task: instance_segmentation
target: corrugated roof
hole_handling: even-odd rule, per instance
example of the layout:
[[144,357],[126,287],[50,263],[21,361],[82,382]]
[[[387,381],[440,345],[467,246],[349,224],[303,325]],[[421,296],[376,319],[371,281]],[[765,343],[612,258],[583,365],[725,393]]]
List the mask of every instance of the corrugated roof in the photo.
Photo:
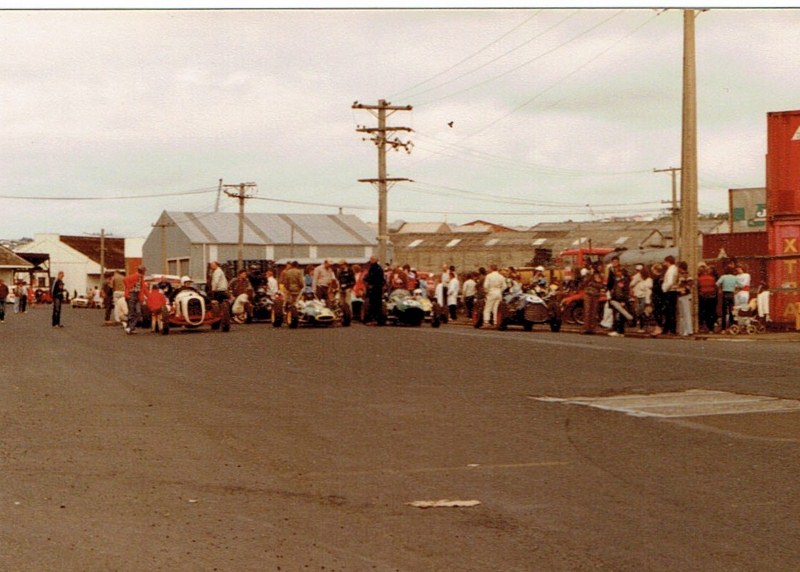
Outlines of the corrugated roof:
[[[63,235],[59,237],[61,242],[83,254],[91,260],[99,264],[101,261],[101,238],[93,236],[65,236]],[[125,239],[119,238],[105,237],[103,240],[103,259],[105,268],[118,269],[125,269]]]
[[22,258],[6,247],[0,245],[0,267],[12,269],[28,269],[33,267],[33,265]]
[[[349,245],[374,245],[377,241],[376,232],[354,215],[248,213],[244,218],[244,243],[254,245],[296,244]],[[238,213],[204,213],[166,212],[167,216],[171,218],[192,243],[229,244],[238,244],[239,222]]]

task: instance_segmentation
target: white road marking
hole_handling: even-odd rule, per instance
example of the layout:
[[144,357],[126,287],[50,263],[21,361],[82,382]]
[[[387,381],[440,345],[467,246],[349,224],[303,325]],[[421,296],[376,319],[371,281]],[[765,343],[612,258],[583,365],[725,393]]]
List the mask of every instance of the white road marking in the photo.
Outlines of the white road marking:
[[570,398],[530,397],[535,400],[587,406],[605,410],[615,411],[639,417],[678,418],[752,413],[800,411],[800,401],[766,396],[736,394],[731,392],[693,389],[684,392],[643,395],[624,395],[608,397],[574,397]]

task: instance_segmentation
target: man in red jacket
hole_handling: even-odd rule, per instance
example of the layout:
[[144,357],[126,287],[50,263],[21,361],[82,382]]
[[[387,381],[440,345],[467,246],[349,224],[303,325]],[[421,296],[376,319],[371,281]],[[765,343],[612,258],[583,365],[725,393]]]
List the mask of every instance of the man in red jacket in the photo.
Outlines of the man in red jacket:
[[128,306],[128,311],[127,324],[124,331],[128,334],[134,334],[136,326],[142,316],[142,306],[146,297],[144,278],[146,271],[146,267],[139,265],[137,272],[124,278],[125,292],[125,296]]

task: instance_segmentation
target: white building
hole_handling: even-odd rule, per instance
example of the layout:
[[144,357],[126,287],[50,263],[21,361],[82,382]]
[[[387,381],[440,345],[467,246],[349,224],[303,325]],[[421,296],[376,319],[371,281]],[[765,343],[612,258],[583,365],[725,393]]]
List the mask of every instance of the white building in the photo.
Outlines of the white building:
[[106,237],[101,241],[101,237],[91,236],[64,236],[57,234],[45,233],[34,235],[34,240],[18,248],[17,253],[44,253],[49,255],[49,267],[51,279],[55,278],[59,272],[64,272],[65,287],[71,298],[75,293],[82,294],[101,284],[101,259],[105,269],[125,271],[125,239]]

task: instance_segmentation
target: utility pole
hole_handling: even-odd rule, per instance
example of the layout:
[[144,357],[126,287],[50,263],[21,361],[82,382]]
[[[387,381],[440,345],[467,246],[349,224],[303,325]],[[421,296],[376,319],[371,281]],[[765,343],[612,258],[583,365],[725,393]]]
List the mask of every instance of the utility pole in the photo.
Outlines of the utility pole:
[[671,213],[672,227],[672,245],[674,248],[679,241],[678,235],[679,233],[679,216],[680,210],[677,203],[677,194],[676,173],[682,170],[679,168],[671,167],[664,169],[654,169],[654,173],[670,172],[672,181]]
[[379,200],[378,211],[378,257],[381,263],[387,263],[388,225],[388,189],[390,184],[402,181],[411,181],[411,179],[403,178],[387,178],[386,165],[386,156],[387,146],[391,147],[396,151],[402,148],[409,154],[413,143],[402,141],[398,138],[388,139],[387,134],[400,131],[411,132],[412,128],[404,127],[387,127],[386,122],[387,116],[397,111],[411,111],[413,106],[393,106],[385,100],[381,99],[377,105],[367,105],[356,102],[352,105],[352,109],[366,109],[378,118],[378,128],[369,128],[359,125],[356,131],[372,135],[371,139],[378,148],[378,179],[359,179],[359,182],[365,182],[373,184],[377,187]]
[[246,195],[245,190],[256,187],[256,183],[252,182],[242,183],[236,185],[223,185],[224,188],[233,188],[238,189],[238,193],[232,193],[225,190],[225,194],[231,197],[237,198],[239,202],[239,218],[238,241],[238,249],[237,272],[241,271],[244,267],[243,256],[244,232],[244,203],[246,199],[252,198],[252,195]]
[[102,287],[104,279],[105,269],[105,236],[104,229],[101,229],[100,234],[100,282]]
[[214,213],[219,212],[220,199],[221,197],[223,186],[223,180],[221,177],[219,180],[219,185],[216,199]]
[[161,222],[151,225],[156,228],[160,228],[161,249],[162,269],[162,274],[164,275],[168,274],[167,249],[166,232],[166,228],[175,225],[171,222]]
[[[681,218],[681,237],[679,251],[681,259],[685,261],[692,277],[697,270],[698,256],[698,238],[697,234],[698,204],[697,143],[695,39],[695,21],[696,11],[692,9],[684,9],[683,96],[682,133]],[[694,332],[697,328],[697,300],[693,297],[693,314]]]

